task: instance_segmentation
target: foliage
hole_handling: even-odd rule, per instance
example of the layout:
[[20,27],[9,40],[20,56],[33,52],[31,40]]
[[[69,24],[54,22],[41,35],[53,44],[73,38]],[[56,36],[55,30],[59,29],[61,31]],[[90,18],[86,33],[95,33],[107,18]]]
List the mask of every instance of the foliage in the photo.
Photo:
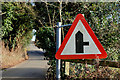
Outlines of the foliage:
[[[100,3],[81,3],[83,2],[72,3],[68,2],[70,3],[62,3],[62,13],[61,11],[62,17],[62,24],[68,24],[73,22],[75,17],[78,13],[84,14],[85,17],[87,21],[98,38],[108,54],[107,60],[113,60],[117,61],[120,53],[119,48],[119,42],[120,38],[119,29],[120,28],[119,23],[118,17],[119,15],[118,11],[119,7],[118,7],[120,4],[116,2],[110,3],[98,2]],[[36,21],[38,22],[38,26],[36,23],[37,26],[36,29],[38,29],[38,27],[50,27],[54,29],[55,24],[60,21],[60,3],[44,2],[40,2],[42,3],[35,3],[36,6],[33,8],[38,12],[39,16],[36,19]],[[48,46],[45,41],[39,40],[42,38],[40,38],[36,41],[44,45],[41,45],[42,49],[43,47],[44,46]],[[64,27],[64,32],[65,36],[67,32],[69,28],[70,27]],[[54,54],[56,53],[54,51],[53,53],[54,46],[50,51],[47,47],[46,50],[47,51],[48,51]],[[44,35],[42,36],[46,37],[44,36],[50,37],[45,34],[41,32],[41,34],[36,36]],[[53,44],[55,47],[55,41],[53,40],[54,41],[49,43],[49,44]],[[54,34],[53,36],[50,36],[54,39],[55,38]],[[52,30],[49,32],[53,31],[54,32],[56,31]],[[39,44],[35,44],[38,46],[39,46]],[[62,35],[64,36],[63,33]]]
[[2,28],[1,27],[2,31],[2,39],[4,42],[6,47],[7,46],[8,46],[10,51],[12,50],[16,50],[14,49],[21,46],[18,45],[22,44],[21,48],[22,47],[23,47],[28,44],[32,37],[32,34],[31,34],[33,27],[33,16],[32,18],[33,14],[29,11],[31,10],[26,6],[29,4],[24,3],[16,2],[18,3],[13,2],[10,2],[6,3],[2,3]]
[[[55,30],[54,25],[55,27],[56,23],[62,21],[62,24],[72,24],[75,18],[78,13],[84,14],[85,17],[88,23],[105,49],[108,55],[107,60],[113,60],[118,61],[120,58],[119,42],[120,38],[120,34],[119,17],[118,19],[119,15],[120,17],[119,10],[120,3],[115,2],[109,3],[100,2],[98,3],[91,2],[91,3],[78,2],[74,3],[70,3],[48,2],[37,2],[33,8],[30,3],[15,3],[11,2],[13,3],[3,3],[2,6],[2,20],[3,18],[2,27],[0,32],[0,34],[2,30],[2,39],[5,43],[5,46],[8,46],[10,50],[10,51],[15,49],[21,45],[18,44],[22,44],[22,47],[26,45],[30,40],[32,36],[31,32],[34,27],[37,30],[36,35],[36,39],[35,44],[40,48],[42,48],[46,50],[46,56],[50,58],[50,64],[52,67],[53,68],[55,67],[55,44],[56,46],[55,37]],[[62,30],[62,41],[70,27],[64,27]],[[78,66],[72,65],[76,67],[75,69],[80,69],[83,67],[78,65]],[[59,6],[62,4],[62,7]],[[55,72],[55,69],[52,70]]]
[[52,57],[54,52],[55,52],[55,42],[54,44],[55,41],[53,37],[54,35],[53,28],[39,28],[39,30],[37,30],[36,37],[37,35],[36,40],[36,45],[40,48],[45,49],[49,54],[50,55],[51,53],[52,56],[50,57],[54,58]]
[[70,70],[70,75],[71,75],[75,78],[83,79],[81,78],[88,79],[92,79],[97,78],[104,79],[108,78],[109,79],[115,79],[119,78],[120,72],[119,74],[119,69],[115,68],[105,67],[99,66],[98,69],[95,65],[93,66],[85,64],[85,65],[78,63],[71,63]]
[[[109,56],[105,59],[107,60],[111,60],[118,61],[120,58],[119,42],[120,38],[119,29],[120,29],[118,16],[119,18],[119,12],[118,14],[119,7],[118,7],[120,4],[118,3],[112,2],[114,3],[103,3],[105,2],[97,3],[92,2],[90,3],[84,3],[80,2],[72,3],[62,3],[62,12],[60,9],[60,3],[44,2],[40,2],[42,3],[35,3],[35,8],[34,6],[35,11],[39,14],[36,19],[36,27],[34,28],[39,29],[36,33],[37,34],[36,45],[37,46],[42,48],[46,50],[47,51],[45,55],[50,59],[48,64],[52,65],[51,66],[50,68],[51,70],[48,76],[49,78],[52,74],[53,78],[54,78],[56,68],[55,65],[55,56],[54,56],[56,52],[55,51],[55,40],[51,40],[54,39],[55,39],[55,29],[54,27],[56,23],[62,21],[62,24],[72,24],[77,14],[82,13],[80,14],[84,14],[84,16],[92,29],[103,46],[106,51],[108,55]],[[85,69],[84,68],[85,67],[83,64],[79,65],[72,65],[71,63],[72,67],[73,71],[71,72],[76,71],[76,72],[75,73],[76,77],[89,78],[95,77],[102,76],[102,78],[106,78],[106,76],[110,78],[111,78],[109,71],[110,72],[114,72],[115,70],[112,71],[110,68],[108,71],[106,69],[102,68],[100,70],[102,71],[98,72],[95,70],[98,69],[93,67],[95,66],[91,66],[89,69],[91,70],[88,75],[87,72],[89,72]],[[68,31],[70,27],[64,27],[63,31],[62,32],[62,40],[63,40]],[[49,49],[49,44],[53,46],[50,48]],[[113,75],[112,73],[112,77],[115,77],[114,73]],[[49,36],[51,33],[53,33],[53,35]],[[83,73],[82,75],[81,73],[81,68]],[[103,73],[105,72],[105,74],[101,75],[101,73]],[[44,30],[40,29],[43,27]],[[62,20],[60,19],[62,16]],[[73,66],[74,67],[76,68],[73,69]],[[64,65],[61,66],[64,67]],[[63,71],[62,71],[63,73],[65,72]],[[45,34],[48,33],[50,34]],[[65,68],[60,68],[63,69]],[[80,70],[78,71],[75,70]],[[106,70],[106,72],[104,71]],[[92,75],[93,73],[93,77]],[[44,31],[45,30],[47,31]],[[83,67],[83,70],[82,68]]]

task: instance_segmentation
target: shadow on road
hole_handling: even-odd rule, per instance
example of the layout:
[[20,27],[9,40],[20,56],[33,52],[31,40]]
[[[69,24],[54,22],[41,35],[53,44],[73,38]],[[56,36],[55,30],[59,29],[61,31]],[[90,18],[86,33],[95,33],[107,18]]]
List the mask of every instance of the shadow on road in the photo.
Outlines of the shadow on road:
[[7,72],[11,74],[8,74],[3,73],[3,79],[1,80],[21,80],[19,79],[24,80],[24,79],[27,80],[31,80],[35,79],[33,80],[39,79],[40,80],[44,80],[46,76],[45,77],[46,71],[46,69],[44,68],[20,68],[14,69],[14,68],[10,70],[7,70],[9,71]]
[[44,79],[36,78],[4,78],[1,80],[42,80]]
[[45,80],[46,75],[48,67],[49,67],[47,64],[48,61],[43,59],[45,58],[44,56],[44,52],[43,52],[39,50],[30,50],[29,52],[28,50],[29,59],[23,62],[24,63],[20,63],[20,64],[15,66],[15,67],[8,69],[4,71],[3,72],[2,78],[3,76],[2,80]]
[[27,51],[29,58],[29,60],[44,60],[45,56],[44,58],[44,52],[37,50],[30,50],[32,51]]

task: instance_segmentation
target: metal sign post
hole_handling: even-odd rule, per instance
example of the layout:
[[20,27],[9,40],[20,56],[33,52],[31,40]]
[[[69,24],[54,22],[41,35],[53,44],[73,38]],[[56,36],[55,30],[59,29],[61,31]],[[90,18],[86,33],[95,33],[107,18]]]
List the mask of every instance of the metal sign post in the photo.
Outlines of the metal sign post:
[[[61,44],[61,27],[70,26],[73,24],[61,25],[63,23],[59,22],[57,23],[56,32],[56,52],[57,52]],[[59,59],[60,60],[56,60],[56,80],[60,80],[61,78],[60,74],[61,60]]]
[[[59,22],[57,23],[56,34],[56,52],[57,52],[61,44],[61,29],[60,25],[61,27],[61,22]],[[61,60],[59,59],[60,60],[56,60],[56,80],[60,80],[61,76],[60,77],[60,72]]]
[[55,56],[57,60],[58,59],[96,59],[100,58],[98,59],[106,58],[107,56],[107,54],[103,47],[97,38],[89,25],[82,14],[78,14],[75,19],[72,25],[68,31],[68,32],[65,37],[62,43]]

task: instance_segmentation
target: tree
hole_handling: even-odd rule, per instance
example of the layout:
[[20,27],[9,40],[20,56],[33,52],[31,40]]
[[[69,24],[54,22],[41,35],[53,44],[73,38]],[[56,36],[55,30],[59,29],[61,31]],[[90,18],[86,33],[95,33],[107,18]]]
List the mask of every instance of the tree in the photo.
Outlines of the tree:
[[[106,3],[102,2],[96,3],[95,2],[91,3],[84,3],[80,2],[72,3],[68,2],[70,3],[62,3],[62,24],[67,24],[72,23],[75,17],[78,13],[84,14],[85,17],[88,23],[91,27],[94,32],[107,52],[109,54],[107,59],[110,60],[118,60],[119,55],[118,54],[120,53],[119,50],[119,32],[118,15],[118,9],[119,3],[115,2],[111,3]],[[54,29],[49,30],[50,29],[45,29],[47,30],[50,32],[54,32],[52,38],[55,39],[55,32],[55,28],[54,27],[56,23],[60,21],[60,13],[59,9],[60,7],[60,3],[44,2],[40,2],[42,3],[35,3],[35,8],[34,6],[35,11],[37,11],[39,15],[38,16],[36,19],[36,20],[38,24],[36,28],[37,29],[38,29],[42,27],[46,28],[49,27]],[[46,37],[44,36],[50,37],[44,34],[46,33],[42,34],[42,33],[41,29],[36,31],[38,32],[36,33],[40,33],[41,31],[41,34],[37,34],[37,40],[35,41],[37,41],[36,45],[38,46],[42,43],[41,47],[44,46],[46,46],[46,51],[50,51],[51,53],[55,54],[55,51],[54,53],[52,48],[51,51],[47,48],[48,44],[47,42],[41,41],[41,38],[43,37],[38,37],[38,36],[43,35],[45,39]],[[66,36],[67,30],[68,32],[69,27],[64,27],[64,30]],[[54,44],[53,48],[55,46],[55,40],[54,41],[54,42],[49,42],[49,44],[53,43]]]
[[[103,46],[106,51],[108,55],[109,56],[105,59],[107,60],[111,60],[118,61],[120,58],[119,42],[120,38],[119,30],[120,28],[118,19],[119,13],[118,14],[119,7],[118,7],[120,4],[115,2],[109,3],[105,2],[94,3],[96,2],[86,3],[82,2],[70,3],[62,3],[62,10],[60,13],[60,3],[56,2],[57,3],[47,2],[43,2],[39,3],[35,3],[35,8],[34,6],[35,11],[39,14],[36,19],[37,23],[36,24],[37,33],[36,31],[36,46],[43,48],[46,50],[46,56],[49,57],[50,61],[49,63],[52,67],[53,75],[55,71],[55,52],[56,54],[55,47],[55,29],[54,27],[57,22],[62,21],[62,24],[72,24],[73,21],[77,14],[82,13],[80,14],[84,14],[85,18],[92,29]],[[84,74],[81,73],[84,72],[89,72],[85,69],[89,67],[85,67],[88,65],[81,64],[75,65],[75,63],[73,63],[74,68],[75,76],[85,78],[86,73]],[[92,71],[91,74],[92,75],[96,75],[98,76],[102,74],[96,74],[97,70],[94,69],[99,69],[98,63],[97,65],[93,65],[92,64],[91,69],[94,73],[95,70],[95,74],[92,74]],[[70,27],[64,27],[64,31],[65,35],[64,36],[66,35]],[[62,20],[60,20],[60,19],[60,14],[61,12]],[[74,60],[75,62],[79,61],[83,62],[80,60]],[[63,39],[65,37],[62,37],[62,41]],[[83,71],[83,67],[85,68]],[[99,60],[96,61],[99,62]],[[106,77],[105,74],[104,77]],[[88,76],[89,78],[91,77],[89,76]],[[63,71],[63,68],[62,69]],[[64,71],[63,72],[64,74]],[[79,73],[76,73],[77,72]]]
[[18,2],[17,3],[13,2],[7,2],[9,3],[4,2],[6,3],[2,3],[2,28],[1,27],[2,33],[2,39],[4,42],[6,47],[7,46],[8,46],[10,51],[12,51],[16,49],[17,47],[21,47],[21,48],[28,44],[30,41],[32,37],[31,30],[32,32],[34,21],[34,15],[31,9],[32,9],[30,4]]

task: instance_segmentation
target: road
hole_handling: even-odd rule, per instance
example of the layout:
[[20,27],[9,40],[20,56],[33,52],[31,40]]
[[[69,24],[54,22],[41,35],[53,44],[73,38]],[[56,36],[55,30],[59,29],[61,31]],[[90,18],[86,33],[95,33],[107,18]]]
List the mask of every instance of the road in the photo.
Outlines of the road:
[[48,61],[46,60],[44,60],[44,54],[43,56],[44,52],[43,51],[37,48],[32,44],[30,44],[29,48],[30,46],[29,52],[28,50],[29,59],[15,66],[4,71],[3,72],[2,76],[2,80],[45,80],[46,73],[49,66],[47,64]]

